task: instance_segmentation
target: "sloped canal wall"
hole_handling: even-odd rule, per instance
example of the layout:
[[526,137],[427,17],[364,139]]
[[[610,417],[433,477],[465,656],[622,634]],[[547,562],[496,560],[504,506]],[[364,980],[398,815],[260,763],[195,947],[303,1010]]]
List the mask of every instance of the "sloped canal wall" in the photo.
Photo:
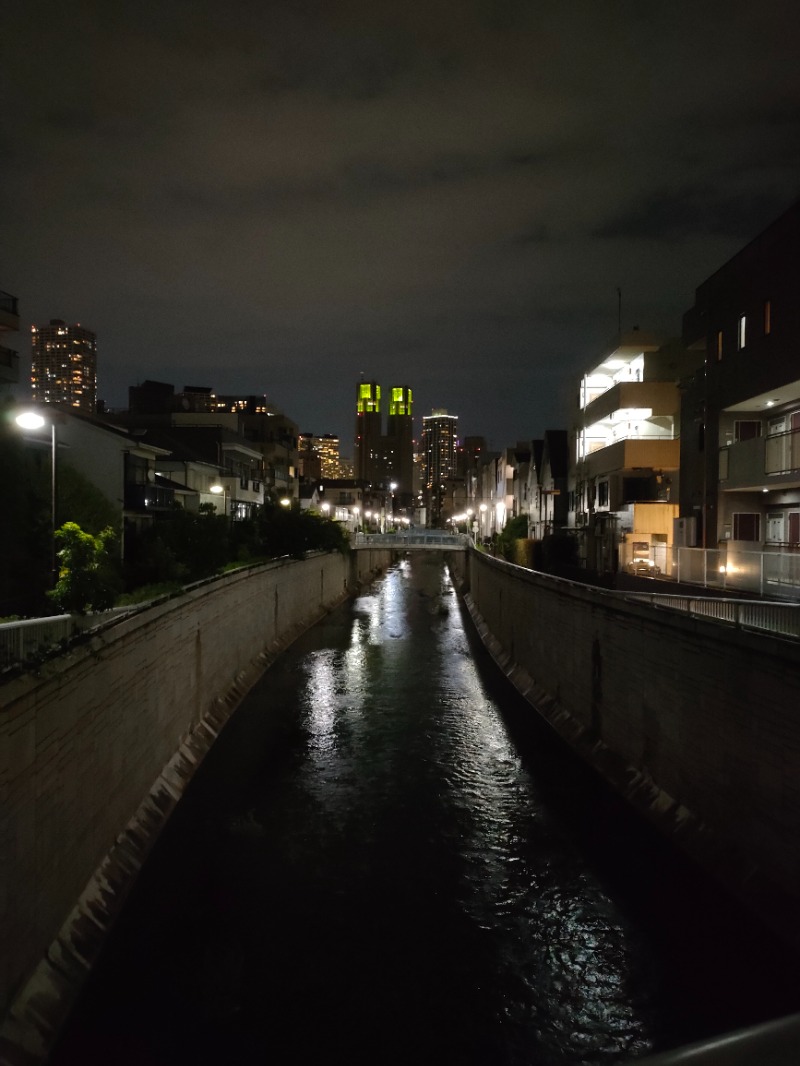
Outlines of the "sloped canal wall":
[[277,653],[364,582],[390,565],[389,550],[366,551],[313,555],[302,561],[279,561],[221,577],[120,620],[41,667],[39,674],[25,674],[0,685],[0,764],[2,791],[0,846],[3,885],[0,894],[0,1004],[6,1017],[0,1033],[0,1062],[40,1062],[71,1003],[152,844],[194,772],[228,718]]
[[800,943],[800,649],[795,642],[657,608],[615,594],[530,571],[473,551],[467,560],[453,560],[456,574],[465,582],[467,604],[485,645],[515,686],[564,739],[633,804],[788,939]]

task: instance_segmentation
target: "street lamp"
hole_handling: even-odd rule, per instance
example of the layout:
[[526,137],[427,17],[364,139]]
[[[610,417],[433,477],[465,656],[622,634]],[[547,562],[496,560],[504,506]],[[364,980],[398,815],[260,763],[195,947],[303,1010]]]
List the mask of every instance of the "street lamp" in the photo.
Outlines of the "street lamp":
[[325,517],[328,517],[330,510],[330,505],[326,502],[321,504],[321,510]]
[[227,491],[225,486],[220,483],[215,483],[209,487],[209,491],[217,496],[221,494],[223,495],[223,515],[227,518]]
[[[49,418],[51,430],[51,583],[54,588],[58,578],[56,537],[57,523],[57,452],[56,419],[51,413]],[[44,427],[48,419],[36,411],[25,411],[16,416],[15,421],[20,428],[27,430],[36,430]]]
[[359,532],[359,522],[360,508],[357,506],[353,506],[352,511],[354,518],[354,532],[357,533]]

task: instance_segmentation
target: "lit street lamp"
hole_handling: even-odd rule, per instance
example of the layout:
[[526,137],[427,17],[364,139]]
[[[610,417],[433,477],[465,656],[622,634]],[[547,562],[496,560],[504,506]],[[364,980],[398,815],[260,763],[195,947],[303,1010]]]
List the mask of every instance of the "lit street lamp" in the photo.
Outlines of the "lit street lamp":
[[223,516],[227,517],[227,487],[220,483],[215,483],[208,488],[210,492],[217,496],[222,495],[223,497],[223,507],[222,512]]
[[[51,413],[49,417],[51,432],[51,583],[54,588],[58,579],[57,550],[56,541],[57,519],[57,452],[56,419]],[[15,421],[20,428],[27,430],[35,430],[43,428],[48,420],[41,414],[35,411],[25,411],[16,416]]]

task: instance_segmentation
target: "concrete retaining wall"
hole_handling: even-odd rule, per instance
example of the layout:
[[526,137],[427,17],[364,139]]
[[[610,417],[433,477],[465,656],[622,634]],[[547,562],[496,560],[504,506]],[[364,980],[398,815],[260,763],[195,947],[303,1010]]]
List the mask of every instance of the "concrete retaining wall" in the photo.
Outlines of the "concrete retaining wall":
[[562,736],[636,806],[757,909],[781,932],[800,943],[797,903],[800,896],[800,645],[780,638],[737,630],[720,623],[660,610],[616,595],[531,572],[473,551],[467,600],[483,639],[510,678]]
[[0,687],[0,794],[2,801],[0,844],[0,1003],[11,1007],[0,1037],[0,1060],[17,1063],[41,1060],[151,844],[219,730],[277,652],[364,581],[389,564],[389,551],[314,555],[303,561],[282,561],[226,576],[124,619],[43,666],[38,676],[20,676]]

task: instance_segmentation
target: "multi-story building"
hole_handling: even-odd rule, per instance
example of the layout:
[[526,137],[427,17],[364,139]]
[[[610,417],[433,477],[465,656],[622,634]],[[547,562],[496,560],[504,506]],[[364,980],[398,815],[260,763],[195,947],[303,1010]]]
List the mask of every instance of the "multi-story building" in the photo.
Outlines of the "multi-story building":
[[778,563],[772,556],[783,555],[790,570],[800,543],[800,302],[800,200],[696,289],[695,306],[684,315],[683,342],[697,349],[706,362],[685,388],[682,410],[680,513],[686,529],[685,543],[713,549],[724,547],[728,553],[764,550],[771,569]]
[[[262,460],[257,473],[242,474],[240,480],[257,483],[258,488],[243,495],[240,502],[249,505],[266,490],[278,496],[296,498],[298,493],[298,426],[268,403],[262,395],[217,396],[212,388],[204,386],[185,386],[183,392],[175,394],[173,385],[146,380],[142,385],[129,388],[129,410],[125,416],[116,415],[115,419],[129,426],[220,427],[242,438],[242,444]],[[248,459],[246,465],[253,466]]]
[[375,382],[361,382],[357,386],[356,420],[354,447],[354,472],[356,480],[377,484],[383,481],[384,472],[382,458],[383,450],[381,408],[381,387]]
[[302,477],[336,479],[345,477],[339,452],[339,437],[331,434],[325,434],[321,436],[310,434],[298,434],[298,446],[300,465],[300,473]]
[[446,496],[451,494],[446,483],[457,477],[457,466],[456,453],[458,416],[449,414],[446,410],[440,409],[423,418],[421,445],[423,460],[423,489],[427,518],[427,525],[432,528],[438,528],[446,517],[443,512]]
[[61,319],[51,319],[47,326],[32,326],[32,356],[31,377],[33,401],[64,406],[90,414],[97,409],[97,358],[96,335],[79,324],[69,325]]
[[[0,291],[0,338],[4,341],[7,334],[19,331],[19,316],[17,298],[7,293]],[[8,347],[3,342],[0,346],[0,391],[18,382],[19,378],[19,356],[16,350]]]
[[387,464],[386,481],[396,485],[396,499],[399,507],[405,510],[411,505],[414,491],[414,440],[412,407],[413,401],[412,390],[406,386],[390,388],[387,427],[384,450]]
[[665,561],[672,542],[674,518],[678,515],[679,428],[680,394],[678,383],[697,365],[698,353],[687,351],[679,342],[634,330],[613,341],[601,359],[581,378],[575,431],[573,524],[583,529],[583,546],[586,566],[600,571],[615,570],[640,556]]

